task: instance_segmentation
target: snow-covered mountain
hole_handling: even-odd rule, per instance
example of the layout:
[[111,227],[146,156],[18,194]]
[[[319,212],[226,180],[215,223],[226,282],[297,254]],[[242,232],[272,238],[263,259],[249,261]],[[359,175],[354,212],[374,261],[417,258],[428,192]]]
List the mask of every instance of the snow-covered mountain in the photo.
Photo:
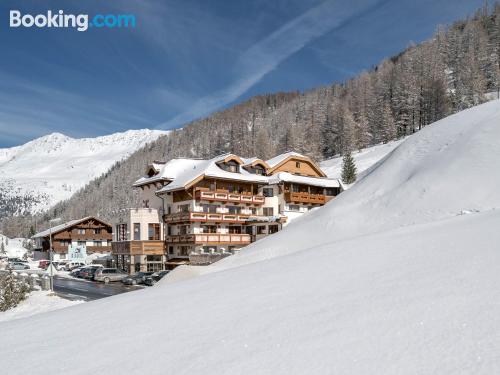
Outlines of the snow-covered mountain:
[[0,196],[3,206],[8,204],[10,208],[0,207],[0,216],[7,214],[38,211],[49,207],[57,202],[68,198],[77,190],[93,179],[104,173],[116,162],[128,156],[142,146],[169,132],[145,129],[131,131],[93,138],[74,139],[59,133],[54,133],[34,140],[20,146],[0,150]]
[[[242,251],[211,266],[178,268],[155,287],[1,324],[2,369],[7,373],[26,373],[37,367],[38,374],[50,374],[69,368],[76,375],[98,370],[111,375],[123,373],[123,368],[116,365],[116,355],[134,359],[139,352],[155,360],[127,363],[127,373],[144,373],[217,374],[490,374],[500,373],[500,343],[497,330],[500,314],[500,258],[499,245],[500,201],[500,101],[494,101],[446,118],[409,137],[370,169],[358,183],[322,208],[304,215],[279,232],[249,246]],[[138,307],[147,313],[147,320],[137,314]],[[144,351],[138,351],[136,342],[144,342]],[[43,345],[51,347],[49,352],[38,350]],[[72,356],[66,356],[68,346],[72,347]],[[54,325],[63,333],[54,335]]]

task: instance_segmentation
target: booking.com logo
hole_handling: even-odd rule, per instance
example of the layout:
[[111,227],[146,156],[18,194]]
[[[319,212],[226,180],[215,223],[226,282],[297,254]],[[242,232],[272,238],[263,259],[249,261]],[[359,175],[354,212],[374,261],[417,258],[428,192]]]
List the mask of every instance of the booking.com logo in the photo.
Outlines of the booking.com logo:
[[100,28],[135,28],[136,24],[136,20],[135,15],[127,14],[98,14],[90,18],[88,14],[65,14],[63,10],[56,12],[49,11],[45,14],[39,14],[35,15],[27,14],[23,14],[18,10],[10,10],[10,28],[24,27],[29,28],[33,27],[44,28],[76,28],[77,31],[87,31],[89,27]]

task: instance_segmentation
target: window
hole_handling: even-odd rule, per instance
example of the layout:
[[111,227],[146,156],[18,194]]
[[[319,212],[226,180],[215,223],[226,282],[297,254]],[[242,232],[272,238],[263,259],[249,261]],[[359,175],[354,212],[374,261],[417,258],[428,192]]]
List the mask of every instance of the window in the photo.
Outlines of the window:
[[269,229],[268,230],[269,234],[271,234],[275,233],[279,231],[279,226],[277,225],[269,225]]
[[238,168],[236,164],[231,163],[231,164],[228,165],[228,171],[230,172],[234,172],[234,173],[238,172]]
[[86,244],[86,242],[84,241],[77,241],[77,246],[85,246]]
[[300,209],[299,205],[289,205],[289,211],[300,211]]
[[178,235],[185,235],[189,233],[189,225],[182,225],[178,227],[179,231]]
[[85,234],[86,232],[84,228],[78,228],[77,230],[77,234]]
[[149,223],[148,226],[148,240],[160,240],[160,225],[157,223]]
[[272,207],[263,207],[263,215],[266,216],[274,216],[274,208]]
[[292,192],[300,192],[299,186],[297,185],[292,185],[291,188]]
[[228,212],[231,214],[240,214],[241,212],[241,207],[237,206],[228,206],[227,209],[228,207]]
[[91,231],[93,231],[93,234],[100,234],[101,232],[101,228],[95,228]]
[[127,224],[119,224],[117,225],[116,226],[116,240],[119,241],[126,241],[127,239]]
[[174,247],[173,246],[169,246],[168,251],[169,254],[174,254]]
[[229,233],[232,234],[240,234],[242,233],[242,229],[241,226],[229,226]]
[[137,241],[141,240],[140,229],[140,223],[134,223],[133,226],[133,240]]
[[300,168],[301,167],[301,163],[297,161],[295,164],[296,164],[296,168]]
[[164,267],[162,260],[162,256],[160,255],[148,255],[146,256],[147,270],[149,272],[153,272],[162,271]]
[[180,256],[188,256],[189,250],[189,246],[180,246],[179,249],[180,250],[179,253]]
[[272,197],[274,196],[273,189],[274,188],[263,188],[263,193],[264,197]]
[[217,226],[213,225],[202,225],[203,233],[217,233]]
[[325,191],[325,195],[330,196],[336,196],[337,194],[336,188],[326,188]]
[[102,247],[102,241],[94,241],[93,244],[93,246],[100,247]]
[[178,212],[189,212],[189,204],[182,204],[184,205],[179,205],[178,208]]
[[202,205],[203,209],[203,212],[206,213],[216,213],[217,205],[205,204]]
[[264,175],[264,169],[260,167],[255,167],[254,166],[253,171],[256,175]]
[[264,226],[257,226],[257,233],[258,235],[267,234],[266,227]]

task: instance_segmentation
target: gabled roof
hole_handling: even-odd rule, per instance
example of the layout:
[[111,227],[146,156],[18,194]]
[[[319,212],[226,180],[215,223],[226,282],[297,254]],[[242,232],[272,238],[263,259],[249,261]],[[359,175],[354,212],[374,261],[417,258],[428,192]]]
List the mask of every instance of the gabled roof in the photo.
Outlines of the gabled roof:
[[244,163],[243,167],[252,167],[259,164],[263,166],[266,170],[271,167],[269,165],[266,161],[255,157],[252,158],[250,158],[242,159]]
[[305,158],[307,157],[299,153],[291,151],[288,152],[284,153],[276,156],[266,161],[268,165],[272,168],[274,168],[285,161],[292,157],[300,157]]
[[291,159],[295,159],[303,161],[309,163],[318,174],[322,177],[326,177],[326,175],[321,169],[318,164],[317,164],[309,157],[296,152],[291,151],[278,155],[271,159],[267,160],[267,162],[270,167],[268,170],[268,174],[272,174],[272,172],[285,163]]
[[106,225],[111,227],[112,226],[108,223],[103,221],[92,216],[88,216],[80,219],[72,220],[69,221],[55,226],[47,229],[43,231],[39,232],[32,236],[32,238],[35,238],[46,237],[50,235],[50,233],[53,235],[82,222],[89,220],[93,220],[98,221]]

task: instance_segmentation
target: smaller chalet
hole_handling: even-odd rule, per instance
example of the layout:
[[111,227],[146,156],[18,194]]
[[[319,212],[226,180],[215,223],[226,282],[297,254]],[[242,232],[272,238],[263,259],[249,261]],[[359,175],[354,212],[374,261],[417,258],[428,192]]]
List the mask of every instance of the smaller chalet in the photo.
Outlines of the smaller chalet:
[[35,246],[34,251],[35,259],[48,259],[48,253],[50,245],[50,240],[49,236],[52,236],[53,259],[56,260],[68,259],[68,252],[75,249],[88,255],[95,253],[111,253],[112,228],[111,225],[101,220],[94,217],[86,217],[79,219],[70,221],[47,229],[34,235],[33,238]]

